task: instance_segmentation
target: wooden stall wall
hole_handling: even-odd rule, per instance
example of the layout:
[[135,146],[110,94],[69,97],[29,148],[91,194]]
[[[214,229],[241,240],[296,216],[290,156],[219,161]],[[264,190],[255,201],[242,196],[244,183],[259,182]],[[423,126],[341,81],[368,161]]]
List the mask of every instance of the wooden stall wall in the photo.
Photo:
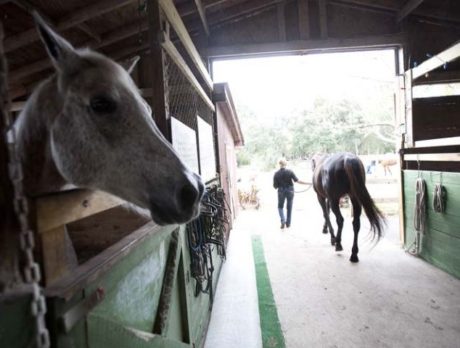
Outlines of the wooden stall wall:
[[235,142],[229,126],[224,116],[223,111],[220,107],[217,107],[217,128],[219,136],[218,143],[220,162],[224,164],[219,167],[220,180],[223,184],[223,187],[227,201],[231,210],[231,226],[239,211],[236,172],[236,157]]
[[[415,191],[416,181],[419,177],[425,180],[427,187],[427,195],[426,230],[422,237],[421,251],[420,256],[434,265],[459,278],[460,276],[460,173],[453,173],[437,171],[428,171],[404,170],[404,180],[405,184],[404,191],[405,201],[404,199],[405,243],[405,248],[410,251],[414,250],[416,234],[414,227]],[[434,210],[432,205],[434,186],[441,183],[446,188],[447,198],[446,211],[443,213],[439,213]]]
[[[404,240],[406,249],[417,254],[429,262],[457,277],[460,277],[460,202],[458,198],[460,193],[460,120],[458,116],[460,112],[459,66],[460,44],[456,43],[417,65],[405,72],[405,130],[403,134],[402,163],[402,170],[404,205]],[[415,230],[414,214],[416,207],[416,180],[423,180],[426,184],[426,210],[420,209],[422,217],[426,219],[425,229],[420,232]],[[433,206],[434,190],[436,185],[443,185],[445,192],[445,212],[436,212]],[[421,237],[421,243],[416,243],[418,233]],[[447,35],[444,39],[449,40]]]

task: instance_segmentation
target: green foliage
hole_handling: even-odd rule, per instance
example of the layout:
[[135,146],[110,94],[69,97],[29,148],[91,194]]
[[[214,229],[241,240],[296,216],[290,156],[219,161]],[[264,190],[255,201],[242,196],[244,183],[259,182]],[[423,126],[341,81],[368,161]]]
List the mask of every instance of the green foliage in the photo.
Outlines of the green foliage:
[[[309,157],[316,152],[327,153],[340,152],[345,151],[355,153],[379,153],[392,152],[395,144],[381,139],[391,138],[395,128],[390,127],[368,127],[371,122],[392,124],[392,111],[391,106],[379,107],[374,103],[365,104],[346,99],[335,101],[328,100],[324,98],[317,98],[311,109],[298,111],[294,110],[272,121],[266,120],[260,115],[253,114],[246,106],[238,110],[246,142],[244,154],[240,155],[239,160],[241,164],[249,162],[260,162],[262,169],[271,169],[275,167],[279,158],[284,157],[291,159]],[[367,114],[374,109],[377,114],[371,117]],[[380,137],[375,134],[375,128],[379,131]]]
[[239,167],[251,164],[251,155],[246,148],[245,148],[238,150],[237,154],[236,152],[237,164]]

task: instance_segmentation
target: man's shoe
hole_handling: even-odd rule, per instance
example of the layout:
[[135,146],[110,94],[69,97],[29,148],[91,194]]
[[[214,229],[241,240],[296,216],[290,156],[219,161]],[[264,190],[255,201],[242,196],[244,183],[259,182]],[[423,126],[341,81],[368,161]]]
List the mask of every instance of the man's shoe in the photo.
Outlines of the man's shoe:
[[283,223],[281,223],[281,227],[279,228],[284,229],[285,228],[285,224]]
[[286,223],[286,227],[289,228],[290,227],[290,223]]

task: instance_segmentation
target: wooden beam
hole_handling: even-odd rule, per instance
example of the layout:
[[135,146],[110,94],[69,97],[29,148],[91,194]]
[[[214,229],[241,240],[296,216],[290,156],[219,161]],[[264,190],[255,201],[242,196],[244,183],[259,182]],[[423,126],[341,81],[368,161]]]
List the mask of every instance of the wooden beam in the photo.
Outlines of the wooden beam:
[[318,0],[319,12],[320,33],[321,40],[322,39],[326,39],[328,36],[327,17],[326,0]]
[[239,3],[236,5],[226,8],[224,12],[219,16],[215,16],[211,19],[211,13],[208,14],[209,22],[211,27],[216,27],[224,25],[229,22],[234,22],[238,20],[254,16],[264,11],[266,11],[272,8],[278,4],[283,2],[286,0],[253,0],[243,4]]
[[[460,162],[460,153],[436,153],[428,154],[430,153],[427,153],[423,154],[405,154],[404,156],[404,160],[407,161],[432,161],[453,162]],[[460,137],[457,137],[457,141],[456,144],[460,144],[459,139],[460,141]],[[443,139],[438,139],[441,140]]]
[[[56,24],[55,28],[60,31],[73,27],[90,19],[114,10],[135,1],[136,0],[102,0],[82,8],[65,17]],[[9,52],[37,41],[39,37],[35,27],[21,33],[5,38],[5,52]]]
[[183,22],[172,1],[173,0],[158,0],[164,13],[169,22],[174,29],[177,35],[191,59],[197,68],[198,71],[209,88],[212,89],[213,83],[211,78],[198,52],[195,47],[191,38]]
[[96,33],[85,23],[81,23],[76,27],[90,37],[97,41],[95,42],[100,42],[102,41],[100,35]]
[[308,0],[298,0],[297,4],[298,8],[298,14],[299,32],[299,36],[300,40],[308,40],[310,37],[310,28],[309,11]]
[[[196,5],[190,2],[183,2],[182,4],[178,4],[176,7],[181,16],[184,17],[190,16],[195,14],[197,10]],[[211,2],[205,0],[205,4],[203,6],[206,11],[215,10],[220,10],[222,6],[228,3],[228,0],[215,0]]]
[[279,40],[282,41],[286,41],[286,28],[285,9],[285,3],[279,3],[277,6],[277,16],[278,28]]
[[412,69],[412,77],[414,80],[447,63],[460,57],[460,41],[442,52],[436,55],[425,61],[418,66]]
[[[400,11],[400,8],[392,5],[387,1],[384,0],[369,2],[369,0],[329,0],[328,3],[333,5],[337,5],[346,6],[353,8],[359,8],[364,10],[368,10],[384,12],[396,14]],[[417,9],[411,14],[414,16],[422,17],[442,21],[456,23],[460,23],[460,17],[454,13],[450,13],[445,11],[441,8],[438,10],[425,10]]]
[[203,100],[212,111],[216,110],[215,109],[214,105],[211,100],[203,89],[191,70],[190,69],[185,61],[177,50],[174,45],[169,39],[165,37],[162,46],[168,54],[190,83],[195,90],[201,97]]
[[37,213],[37,230],[39,233],[57,228],[61,226],[78,220],[109,209],[125,202],[121,199],[106,193],[86,190],[77,190],[75,191],[64,192],[57,194],[49,195],[36,198],[35,202]]
[[346,39],[305,40],[290,41],[282,43],[278,42],[273,43],[255,44],[228,46],[209,47],[207,52],[209,58],[221,58],[249,56],[271,55],[328,52],[353,50],[362,49],[376,49],[396,47],[402,46],[405,42],[405,38],[403,34],[394,34],[396,35],[374,36]]
[[[85,42],[82,46],[90,47],[94,49],[102,48],[109,45],[134,35],[144,31],[147,30],[147,22],[143,22],[139,23],[137,22],[121,28],[121,29],[110,32],[105,34],[101,36],[101,41],[96,43],[89,41]],[[14,82],[19,80],[32,74],[42,71],[51,67],[51,63],[48,57],[28,65],[22,67],[15,70],[10,73],[10,81]]]
[[[40,15],[47,23],[53,27],[55,26],[55,23],[48,17],[38,10],[38,8],[32,4],[27,0],[13,0],[11,1],[25,10],[30,13],[34,12],[34,11],[40,14]],[[84,23],[81,23],[76,27],[89,36],[97,41],[100,41],[100,38],[98,34],[94,33],[94,32],[88,25]]]
[[194,0],[196,6],[202,23],[207,36],[211,35],[210,34],[205,12],[205,8],[204,8],[202,3],[201,0]]
[[403,19],[411,14],[424,0],[408,0],[401,10],[397,13],[397,21],[398,23],[402,21]]
[[164,19],[161,12],[160,0],[147,0],[148,20],[149,26],[148,30],[150,51],[151,76],[153,95],[153,103],[152,107],[155,121],[158,127],[168,141],[172,141],[171,131],[169,109],[169,102],[167,81],[165,69],[165,55],[162,46],[164,26]]

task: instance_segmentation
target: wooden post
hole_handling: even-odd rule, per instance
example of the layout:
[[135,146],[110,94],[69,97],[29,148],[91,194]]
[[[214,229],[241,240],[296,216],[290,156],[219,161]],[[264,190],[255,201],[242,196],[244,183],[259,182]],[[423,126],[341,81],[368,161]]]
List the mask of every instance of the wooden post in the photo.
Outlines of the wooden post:
[[284,2],[277,4],[277,11],[278,25],[279,41],[286,41],[286,29],[285,10],[285,4]]
[[167,139],[171,142],[171,129],[170,124],[168,89],[167,81],[165,73],[165,54],[162,47],[162,37],[164,30],[163,20],[160,5],[158,0],[147,0],[148,22],[148,29],[150,49],[150,55],[152,71],[152,92],[153,90],[152,107],[156,123],[160,130]]
[[77,267],[78,265],[77,257],[65,225],[63,225],[51,230],[40,232],[42,243],[42,251],[46,286],[51,284]]
[[6,135],[8,124],[6,124],[6,113],[9,113],[8,106],[7,65],[3,48],[3,27],[0,21],[0,138],[0,209],[1,213],[0,226],[0,293],[10,290],[21,282],[19,267],[19,242],[18,237],[19,225],[15,215],[13,203],[14,191],[12,183],[9,176],[9,170],[8,165],[9,161],[8,146],[6,140]]
[[308,0],[298,0],[298,11],[299,33],[299,39],[302,40],[306,40],[310,39],[309,14]]
[[318,0],[319,2],[319,12],[320,32],[320,36],[322,39],[326,39],[328,37],[327,18],[326,4],[326,0]]

